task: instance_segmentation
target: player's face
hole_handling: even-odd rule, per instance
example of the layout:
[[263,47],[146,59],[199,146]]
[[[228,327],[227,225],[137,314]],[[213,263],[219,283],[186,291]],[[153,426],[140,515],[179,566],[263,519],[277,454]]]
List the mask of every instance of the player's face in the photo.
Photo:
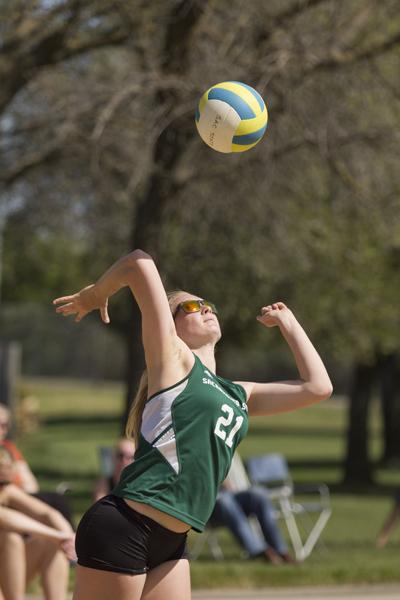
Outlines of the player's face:
[[221,331],[214,305],[195,295],[183,292],[175,298],[172,306],[177,334],[191,348],[197,348],[209,343],[216,343],[221,337]]

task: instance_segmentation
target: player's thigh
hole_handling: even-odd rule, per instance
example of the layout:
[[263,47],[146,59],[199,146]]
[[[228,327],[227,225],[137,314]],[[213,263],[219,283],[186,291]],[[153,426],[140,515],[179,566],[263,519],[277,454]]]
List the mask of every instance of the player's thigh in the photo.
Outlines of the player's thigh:
[[94,569],[77,565],[76,572],[75,587],[72,600],[140,600],[142,597],[142,593],[146,578],[146,574],[140,574],[132,575]]
[[148,572],[141,600],[165,600],[169,598],[176,600],[190,600],[191,596],[190,573],[189,561],[186,559],[178,559],[180,560],[168,561],[152,569]]

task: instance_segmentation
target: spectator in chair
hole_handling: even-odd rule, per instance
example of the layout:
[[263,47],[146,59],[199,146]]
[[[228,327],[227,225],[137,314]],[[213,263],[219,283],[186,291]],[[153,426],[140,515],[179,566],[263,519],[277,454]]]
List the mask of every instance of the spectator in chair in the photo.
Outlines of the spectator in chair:
[[59,511],[70,524],[73,528],[72,512],[68,498],[62,493],[51,491],[45,491],[39,490],[39,484],[28,463],[22,453],[13,441],[7,437],[11,424],[11,414],[9,408],[0,402],[0,446],[4,447],[10,454],[14,462],[12,479],[11,483],[18,487],[27,493],[35,496]]
[[113,471],[111,475],[102,477],[96,481],[93,497],[93,503],[110,493],[118,483],[123,469],[133,461],[135,449],[133,442],[125,438],[121,438],[116,443],[113,449]]
[[12,456],[5,447],[0,446],[0,600],[24,600],[26,584],[37,575],[40,576],[45,600],[65,600],[67,594],[69,561],[76,559],[74,548],[74,533],[70,525],[60,513],[38,499],[31,496],[12,483],[14,463]]
[[11,455],[14,461],[13,478],[12,483],[22,489],[26,492],[31,494],[39,492],[39,486],[36,478],[32,472],[25,458],[14,442],[7,438],[8,433],[11,425],[11,416],[9,408],[0,402],[0,444],[6,448]]
[[[254,486],[238,491],[234,491],[229,475],[222,485],[218,494],[216,504],[210,520],[211,524],[224,526],[230,530],[239,544],[246,552],[250,558],[262,558],[273,565],[285,563],[296,563],[295,559],[290,555],[275,518],[273,507],[266,490]],[[262,535],[258,534],[251,526],[248,516],[255,516],[260,526]]]

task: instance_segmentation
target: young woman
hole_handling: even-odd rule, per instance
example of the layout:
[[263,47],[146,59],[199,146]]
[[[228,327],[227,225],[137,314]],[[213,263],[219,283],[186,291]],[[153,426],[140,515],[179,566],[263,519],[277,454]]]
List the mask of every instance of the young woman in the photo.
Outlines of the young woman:
[[11,456],[13,460],[12,479],[10,483],[12,483],[27,493],[33,495],[51,506],[65,517],[72,527],[74,526],[73,521],[72,509],[70,505],[69,499],[65,494],[55,491],[46,491],[39,490],[38,482],[29,465],[25,458],[14,442],[7,437],[11,424],[11,413],[7,406],[0,403],[0,446],[6,449]]
[[34,498],[12,483],[13,459],[4,447],[0,448],[0,600],[24,600],[26,583],[35,576],[40,574],[45,600],[65,600],[67,591],[69,565],[67,560],[75,558],[74,545],[74,532],[62,515],[38,499]]
[[13,483],[29,494],[33,494],[39,492],[39,486],[36,478],[32,472],[25,458],[15,444],[10,440],[7,437],[11,424],[11,416],[9,408],[0,402],[0,445],[6,448],[13,458]]
[[136,299],[142,314],[142,335],[147,371],[144,375],[128,421],[127,434],[135,440],[135,460],[123,472],[119,483],[110,495],[96,503],[84,516],[78,528],[76,544],[78,563],[74,600],[110,600],[117,597],[121,600],[188,600],[190,596],[189,566],[185,554],[185,540],[189,529],[202,530],[212,511],[219,486],[226,477],[235,449],[246,433],[248,415],[267,415],[292,410],[318,402],[330,396],[332,389],[330,379],[317,352],[290,310],[281,302],[263,307],[257,319],[266,327],[278,326],[291,349],[299,371],[299,380],[271,383],[233,382],[217,376],[214,349],[221,336],[216,307],[212,303],[186,292],[178,292],[168,299],[155,264],[147,253],[137,249],[119,260],[95,283],[72,295],[56,299],[57,312],[65,316],[74,315],[77,322],[94,309],[99,309],[103,322],[108,323],[108,298],[127,285]]

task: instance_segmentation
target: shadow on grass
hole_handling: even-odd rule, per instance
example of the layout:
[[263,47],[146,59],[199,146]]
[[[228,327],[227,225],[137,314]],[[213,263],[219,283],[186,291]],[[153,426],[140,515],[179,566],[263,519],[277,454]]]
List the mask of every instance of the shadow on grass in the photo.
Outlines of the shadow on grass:
[[60,481],[60,476],[64,481],[69,479],[77,481],[85,481],[93,479],[96,474],[93,470],[83,471],[78,472],[71,470],[66,470],[64,467],[61,472],[60,469],[54,469],[45,467],[35,467],[35,474],[39,479],[42,478],[48,480]]
[[[343,437],[344,433],[344,430],[332,427],[292,427],[288,426],[280,427],[275,427],[255,426],[251,426],[249,435],[256,438],[260,437],[264,438],[268,435],[268,438],[289,436],[292,437],[309,438],[313,436],[320,436],[326,438],[334,439]],[[370,440],[380,435],[376,432],[370,432]]]
[[41,424],[47,426],[73,425],[86,424],[92,426],[107,424],[107,425],[114,424],[121,424],[121,417],[118,415],[114,416],[110,415],[94,414],[80,414],[78,415],[62,415],[52,416],[42,419]]

